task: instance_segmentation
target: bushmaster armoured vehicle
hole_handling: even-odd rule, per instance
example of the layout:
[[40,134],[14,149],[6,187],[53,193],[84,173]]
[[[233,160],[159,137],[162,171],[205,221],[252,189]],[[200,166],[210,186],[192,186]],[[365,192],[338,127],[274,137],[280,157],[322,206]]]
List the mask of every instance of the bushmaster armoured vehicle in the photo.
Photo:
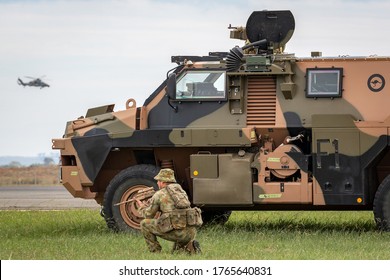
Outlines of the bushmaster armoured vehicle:
[[115,230],[138,230],[141,218],[133,198],[140,190],[157,186],[153,178],[160,168],[173,168],[178,181],[188,193],[192,203],[202,208],[204,222],[215,220],[225,222],[233,210],[372,210],[379,229],[390,230],[390,112],[386,109],[390,101],[390,92],[385,81],[390,79],[390,57],[322,57],[321,52],[313,52],[310,58],[300,58],[284,52],[285,46],[294,33],[295,21],[291,11],[256,11],[251,14],[245,27],[230,27],[230,38],[243,39],[242,47],[236,46],[228,52],[211,52],[206,56],[172,56],[172,62],[177,64],[167,75],[166,79],[138,108],[134,99],[126,100],[126,110],[114,111],[114,104],[89,109],[85,116],[68,122],[63,138],[52,140],[53,149],[60,150],[62,183],[74,197],[94,199],[102,206],[102,212],[109,227]]

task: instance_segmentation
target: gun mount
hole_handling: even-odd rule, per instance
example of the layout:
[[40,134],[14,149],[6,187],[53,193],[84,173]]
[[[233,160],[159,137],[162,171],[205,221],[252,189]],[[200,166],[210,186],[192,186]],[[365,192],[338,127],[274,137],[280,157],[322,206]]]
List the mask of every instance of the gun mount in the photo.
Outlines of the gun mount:
[[[236,72],[245,62],[251,70],[266,71],[270,65],[272,60],[271,57],[274,55],[283,53],[286,43],[289,41],[293,34],[295,29],[295,21],[291,11],[285,10],[287,11],[256,11],[251,14],[247,21],[246,27],[233,27],[229,25],[228,29],[231,29],[230,38],[245,40],[246,44],[242,47],[236,47],[231,50],[227,57],[226,63],[228,72]],[[249,59],[246,59],[245,54],[251,55]]]

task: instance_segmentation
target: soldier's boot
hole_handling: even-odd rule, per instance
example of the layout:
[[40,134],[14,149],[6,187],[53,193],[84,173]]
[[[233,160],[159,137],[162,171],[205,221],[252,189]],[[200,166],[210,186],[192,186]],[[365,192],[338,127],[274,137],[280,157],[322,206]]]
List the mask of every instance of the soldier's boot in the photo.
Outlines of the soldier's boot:
[[154,249],[149,251],[152,253],[161,253],[162,249]]
[[175,253],[185,252],[186,250],[186,245],[184,245],[184,246],[177,242],[174,242],[172,250],[172,254]]
[[201,250],[199,242],[196,240],[191,240],[185,247],[186,251],[190,254],[200,254],[201,252]]

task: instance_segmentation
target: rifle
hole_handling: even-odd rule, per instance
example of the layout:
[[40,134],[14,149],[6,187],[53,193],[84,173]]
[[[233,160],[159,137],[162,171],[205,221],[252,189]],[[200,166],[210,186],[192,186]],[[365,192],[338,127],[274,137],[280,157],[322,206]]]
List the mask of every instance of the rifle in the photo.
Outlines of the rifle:
[[136,200],[140,200],[140,201],[151,198],[155,192],[154,188],[152,187],[147,187],[149,188],[142,189],[137,192],[131,199],[114,204],[114,206],[117,206],[135,201]]

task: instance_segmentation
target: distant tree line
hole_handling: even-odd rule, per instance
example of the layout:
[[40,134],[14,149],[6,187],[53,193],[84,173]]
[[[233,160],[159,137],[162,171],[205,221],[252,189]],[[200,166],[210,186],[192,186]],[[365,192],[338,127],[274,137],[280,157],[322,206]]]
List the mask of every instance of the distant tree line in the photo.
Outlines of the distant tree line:
[[[49,157],[45,157],[43,158],[43,162],[42,164],[36,163],[29,165],[32,166],[47,166],[54,165],[56,164],[53,159],[54,158]],[[0,167],[7,168],[19,168],[24,166],[18,161],[12,161],[8,163],[8,164],[0,166]]]

